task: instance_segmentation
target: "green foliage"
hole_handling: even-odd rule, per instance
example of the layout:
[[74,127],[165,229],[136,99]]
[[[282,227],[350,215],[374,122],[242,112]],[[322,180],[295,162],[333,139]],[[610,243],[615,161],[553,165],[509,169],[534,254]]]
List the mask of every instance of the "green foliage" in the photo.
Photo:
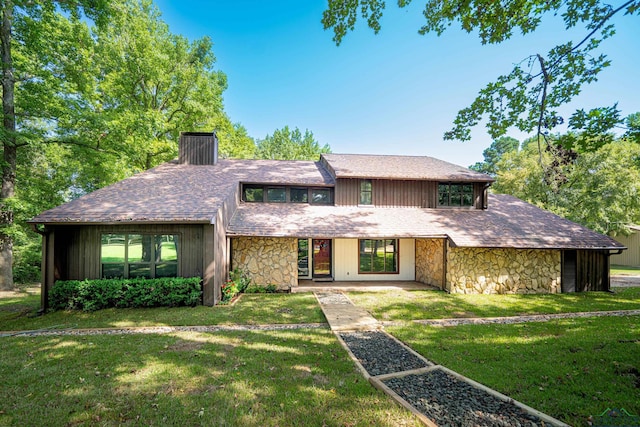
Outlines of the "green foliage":
[[222,295],[221,303],[226,304],[230,302],[239,292],[238,286],[231,280],[224,282],[221,287]]
[[111,307],[124,308],[194,306],[201,303],[201,278],[190,278],[133,279],[105,279],[74,281],[56,281],[49,295],[49,305],[52,310],[74,310],[93,311]]
[[[526,144],[520,152],[507,153],[497,164],[497,180],[493,187],[495,192],[511,194],[597,231],[605,233],[628,233],[628,225],[640,222],[640,144],[621,139],[602,146],[591,152],[580,153],[572,162],[562,165],[557,165],[556,174],[562,174],[563,180],[549,181],[548,169],[540,166],[540,159],[543,165],[551,163],[551,156],[548,152],[538,153],[536,144]],[[584,142],[577,142],[578,146],[588,144]],[[571,136],[579,141],[581,136]]]
[[495,177],[497,171],[496,166],[498,162],[502,157],[505,154],[519,149],[520,144],[517,139],[510,137],[502,137],[492,142],[489,148],[485,149],[483,152],[484,161],[475,163],[474,165],[470,166],[470,169],[480,172],[488,174]]
[[312,132],[305,130],[304,136],[298,128],[291,130],[286,125],[283,129],[279,129],[274,131],[273,135],[267,135],[265,139],[257,141],[256,157],[262,159],[293,160],[318,160],[321,153],[331,153],[328,143],[322,146],[314,139]]
[[235,267],[230,273],[230,280],[234,282],[238,288],[238,292],[244,292],[251,282],[251,280],[247,274],[247,273]]
[[273,293],[277,292],[277,286],[274,284],[269,284],[265,286],[261,285],[253,284],[249,284],[245,290],[245,293],[250,294]]
[[[485,119],[489,135],[494,139],[504,135],[513,127],[525,132],[535,131],[540,135],[549,133],[558,125],[567,122],[571,129],[600,135],[621,122],[617,106],[597,108],[587,113],[580,109],[569,118],[561,117],[557,111],[579,94],[583,85],[595,82],[600,72],[611,64],[600,48],[603,41],[614,35],[615,29],[610,20],[615,14],[636,15],[640,12],[640,0],[628,0],[615,8],[602,0],[564,2],[560,1],[532,0],[513,2],[498,2],[491,0],[474,0],[463,2],[455,0],[428,0],[424,7],[425,24],[419,30],[420,34],[433,33],[440,35],[455,22],[466,32],[477,32],[482,44],[497,44],[509,39],[516,32],[524,34],[535,32],[545,17],[562,16],[566,30],[581,26],[584,30],[583,38],[560,43],[545,54],[536,53],[516,63],[513,69],[485,86],[470,106],[461,110],[455,119],[453,129],[445,133],[445,139],[470,140],[470,129]],[[331,0],[321,19],[325,29],[333,29],[335,43],[339,44],[348,32],[354,29],[359,15],[376,34],[381,28],[380,21],[386,5],[383,0],[355,0],[347,1]],[[412,0],[398,0],[398,7],[406,7]]]
[[218,130],[221,156],[249,158],[255,155],[255,145],[242,125],[232,123],[223,110],[222,94],[226,87],[226,76],[216,68],[211,39],[205,38],[192,41],[171,32],[150,0],[124,0],[117,2],[98,1],[58,2],[15,2],[12,49],[17,82],[15,95],[17,127],[16,138],[17,158],[15,199],[12,203],[16,225],[6,232],[14,237],[16,255],[14,265],[16,280],[34,280],[40,238],[24,223],[39,213],[176,157],[179,131]]

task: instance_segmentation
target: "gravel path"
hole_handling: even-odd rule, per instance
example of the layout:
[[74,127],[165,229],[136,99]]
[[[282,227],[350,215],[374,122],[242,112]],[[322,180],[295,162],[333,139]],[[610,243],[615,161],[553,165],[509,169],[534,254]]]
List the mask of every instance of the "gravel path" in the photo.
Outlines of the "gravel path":
[[500,399],[459,379],[448,373],[437,369],[421,374],[387,379],[382,382],[427,417],[437,422],[438,426],[481,426],[485,427],[544,426],[549,426],[537,417],[528,413],[514,404]]
[[75,329],[48,329],[24,331],[13,331],[0,333],[0,337],[21,336],[31,337],[34,336],[69,336],[92,335],[120,335],[143,334],[161,334],[177,332],[209,332],[230,331],[281,330],[314,329],[327,328],[327,323],[309,323],[307,324],[281,324],[259,325],[230,325],[208,326],[171,326],[149,327],[115,328]]
[[339,332],[341,338],[369,375],[381,382],[421,413],[441,427],[450,426],[519,427],[549,426],[550,424],[529,413],[512,402],[503,400],[476,386],[444,371],[439,367],[424,372],[393,376],[387,375],[433,366],[433,364],[414,354],[403,345],[382,331]]
[[400,344],[384,332],[378,331],[365,331],[363,332],[344,332],[339,334],[342,339],[367,372],[372,376],[380,375],[427,367],[432,365],[420,358]]
[[[556,319],[583,318],[592,317],[615,317],[635,315],[640,315],[640,309],[634,310],[624,310],[608,311],[586,312],[564,313],[551,314],[529,315],[506,317],[484,318],[464,318],[414,320],[415,323],[432,326],[454,326],[472,324],[508,324],[532,322],[544,322]],[[391,322],[383,322],[384,326],[401,325],[402,322]]]

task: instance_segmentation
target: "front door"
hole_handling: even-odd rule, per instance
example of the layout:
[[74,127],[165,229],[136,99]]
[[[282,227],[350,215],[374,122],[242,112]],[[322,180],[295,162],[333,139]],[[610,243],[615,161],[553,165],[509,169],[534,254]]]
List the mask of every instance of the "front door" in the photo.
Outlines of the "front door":
[[331,260],[332,256],[331,245],[331,239],[312,239],[313,252],[312,273],[313,278],[322,278],[331,277]]

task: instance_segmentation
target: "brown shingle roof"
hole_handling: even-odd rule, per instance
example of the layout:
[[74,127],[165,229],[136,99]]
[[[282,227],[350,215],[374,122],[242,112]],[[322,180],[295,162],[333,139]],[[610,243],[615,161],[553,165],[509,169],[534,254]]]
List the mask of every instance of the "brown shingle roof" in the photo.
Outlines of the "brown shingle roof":
[[435,158],[424,156],[371,155],[335,154],[323,154],[322,158],[328,163],[336,178],[355,178],[429,180],[456,181],[481,182],[492,182],[493,180],[490,176],[450,163]]
[[216,166],[205,166],[180,165],[175,162],[167,163],[124,180],[42,213],[31,220],[32,223],[98,223],[131,222],[210,222],[224,201],[233,194],[239,182],[275,183],[324,186],[334,184],[334,180],[319,162],[299,161],[254,160],[221,160]]
[[489,210],[426,209],[412,208],[369,208],[281,204],[244,203],[238,208],[229,225],[228,234],[232,236],[259,236],[375,238],[449,237],[454,245],[462,247],[493,247],[559,249],[616,249],[624,247],[612,239],[510,196],[500,195],[490,195]]

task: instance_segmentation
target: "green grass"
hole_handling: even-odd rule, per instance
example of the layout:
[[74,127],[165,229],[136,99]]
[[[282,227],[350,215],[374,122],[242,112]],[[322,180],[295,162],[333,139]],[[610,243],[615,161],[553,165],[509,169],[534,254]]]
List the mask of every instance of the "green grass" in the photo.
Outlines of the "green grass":
[[148,309],[107,309],[94,312],[62,311],[51,312],[41,316],[36,316],[40,306],[40,296],[24,296],[0,299],[0,330],[28,330],[54,327],[63,328],[98,328],[144,326],[179,326],[202,325],[313,323],[326,322],[313,294],[244,294],[238,303],[232,306],[156,308]]
[[610,270],[610,274],[615,275],[621,275],[640,276],[640,267],[623,266],[617,265],[612,265]]
[[615,293],[595,292],[563,294],[497,295],[476,295],[448,294],[442,291],[392,291],[375,293],[359,292],[349,292],[348,296],[357,305],[364,307],[379,320],[405,321],[423,319],[478,317],[495,317],[531,314],[546,314],[568,312],[598,311],[640,309],[640,288],[631,288],[617,289]]
[[386,329],[430,360],[447,367],[571,425],[586,426],[588,417],[599,415],[608,408],[624,408],[632,414],[640,414],[640,316],[571,319],[541,323],[478,325],[438,328],[410,323],[399,327],[391,327]]
[[206,333],[179,333],[168,335],[137,335],[119,336],[4,338],[0,340],[2,386],[0,390],[0,425],[125,425],[316,426],[419,426],[416,418],[369,385],[329,330],[296,330],[292,331],[255,331]]
[[[0,337],[0,379],[0,425],[58,425],[93,424],[180,425],[418,425],[414,417],[366,383],[328,329],[290,330],[77,337]],[[428,358],[570,424],[585,425],[588,415],[598,415],[608,408],[621,407],[638,415],[640,408],[640,316],[557,320],[542,323],[477,325],[439,328],[407,322],[386,329]],[[91,313],[57,312],[32,318],[39,306],[39,296],[25,294],[0,300],[0,330],[38,329],[52,327],[115,327],[148,325],[251,324],[324,322],[324,318],[312,294],[245,294],[235,306],[158,309],[104,310]],[[348,293],[353,302],[367,308],[380,320],[397,320],[588,311],[640,308],[640,288],[626,288],[613,294],[599,293],[547,295],[454,295],[433,291],[369,293]]]

